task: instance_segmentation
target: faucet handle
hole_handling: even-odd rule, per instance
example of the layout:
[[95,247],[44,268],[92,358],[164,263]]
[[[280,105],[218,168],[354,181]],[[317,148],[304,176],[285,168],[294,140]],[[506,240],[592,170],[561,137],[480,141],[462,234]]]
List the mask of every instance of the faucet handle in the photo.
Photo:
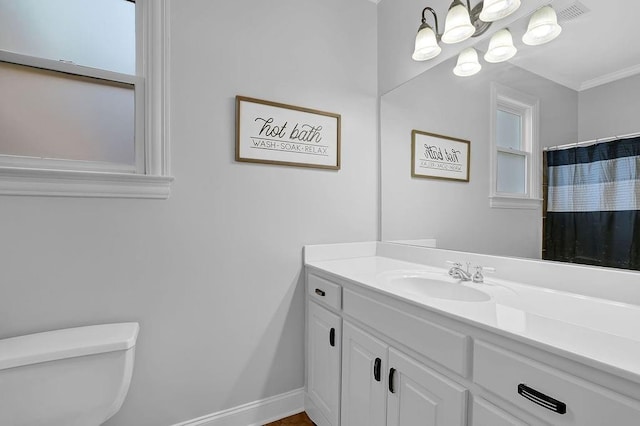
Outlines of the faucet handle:
[[472,279],[474,283],[482,283],[484,280],[483,272],[495,273],[495,268],[491,267],[484,267],[480,265],[478,265],[474,267],[476,271],[473,276]]
[[462,267],[462,263],[458,262],[451,261],[447,260],[446,263],[453,266],[454,267],[460,268]]

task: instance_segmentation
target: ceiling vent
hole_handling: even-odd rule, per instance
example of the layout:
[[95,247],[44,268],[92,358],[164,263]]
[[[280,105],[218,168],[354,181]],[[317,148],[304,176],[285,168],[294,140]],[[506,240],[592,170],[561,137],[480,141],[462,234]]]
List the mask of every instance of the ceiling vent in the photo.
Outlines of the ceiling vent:
[[577,1],[565,8],[557,12],[558,22],[566,22],[574,20],[590,11],[585,5]]

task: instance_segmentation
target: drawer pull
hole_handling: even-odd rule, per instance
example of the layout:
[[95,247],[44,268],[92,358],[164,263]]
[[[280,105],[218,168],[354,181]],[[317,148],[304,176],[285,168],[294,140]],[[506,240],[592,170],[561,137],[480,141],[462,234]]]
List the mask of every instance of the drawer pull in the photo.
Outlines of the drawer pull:
[[543,407],[560,414],[566,414],[566,404],[548,396],[522,383],[518,385],[518,394],[531,401]]
[[374,375],[374,379],[378,382],[382,381],[381,380],[381,360],[380,358],[376,358],[374,364],[374,370],[373,368]]
[[395,368],[390,368],[389,372],[388,385],[389,390],[391,393],[395,393],[394,385],[393,381],[395,373]]
[[329,337],[330,346],[335,347],[335,328],[331,328],[330,330]]
[[325,291],[324,291],[320,289],[316,288],[315,291],[316,294],[322,297],[326,296],[325,295]]

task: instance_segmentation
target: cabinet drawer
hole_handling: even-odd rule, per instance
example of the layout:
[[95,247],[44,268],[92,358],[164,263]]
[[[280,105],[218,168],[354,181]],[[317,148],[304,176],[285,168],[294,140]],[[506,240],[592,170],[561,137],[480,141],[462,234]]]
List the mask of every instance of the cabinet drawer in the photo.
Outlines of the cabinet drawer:
[[344,312],[356,318],[376,330],[390,337],[432,360],[461,375],[466,376],[468,368],[468,337],[462,334],[410,314],[381,302],[346,289],[344,293]]
[[476,341],[474,348],[474,382],[544,421],[554,425],[597,426],[608,425],[625,426],[637,425],[640,418],[640,403],[631,399],[536,361],[484,342]]
[[472,426],[528,426],[527,424],[519,420],[490,403],[480,398],[474,398],[472,410]]
[[311,298],[312,299],[329,306],[338,310],[342,309],[342,292],[341,286],[311,273],[309,273],[307,277],[307,283],[308,293]]

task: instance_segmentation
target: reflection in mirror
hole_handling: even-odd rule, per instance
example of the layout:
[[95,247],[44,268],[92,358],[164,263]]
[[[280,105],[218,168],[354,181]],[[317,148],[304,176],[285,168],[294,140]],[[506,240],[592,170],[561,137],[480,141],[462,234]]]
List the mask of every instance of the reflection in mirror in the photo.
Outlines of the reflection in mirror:
[[[507,197],[491,197],[496,191],[496,182],[492,178],[492,168],[497,166],[491,150],[496,111],[491,107],[492,87],[503,87],[537,100],[539,107],[537,134],[539,163],[531,170],[538,185],[542,184],[542,150],[549,147],[640,132],[640,56],[634,43],[619,43],[602,32],[596,32],[606,39],[594,45],[580,37],[597,22],[601,28],[618,25],[618,33],[610,36],[630,40],[640,39],[639,29],[613,3],[582,0],[580,6],[587,11],[570,21],[561,21],[564,29],[560,37],[539,50],[523,44],[521,38],[526,25],[526,20],[511,28],[519,52],[512,61],[497,64],[483,63],[482,71],[473,77],[461,78],[452,73],[457,58],[451,58],[386,94],[381,99],[382,240],[421,244],[427,241],[440,248],[489,254],[542,259],[543,225],[542,188],[526,203],[513,202]],[[411,135],[412,129],[470,141],[470,182],[464,182],[411,178]],[[601,56],[607,58],[608,68],[598,58],[597,51],[585,52],[589,49],[606,49]],[[640,199],[637,183],[628,195]],[[481,56],[486,47],[482,43],[477,47]],[[640,9],[639,5],[625,2],[627,6]],[[561,62],[563,57],[571,58],[570,64]],[[576,56],[587,57],[589,61],[577,60]]]

